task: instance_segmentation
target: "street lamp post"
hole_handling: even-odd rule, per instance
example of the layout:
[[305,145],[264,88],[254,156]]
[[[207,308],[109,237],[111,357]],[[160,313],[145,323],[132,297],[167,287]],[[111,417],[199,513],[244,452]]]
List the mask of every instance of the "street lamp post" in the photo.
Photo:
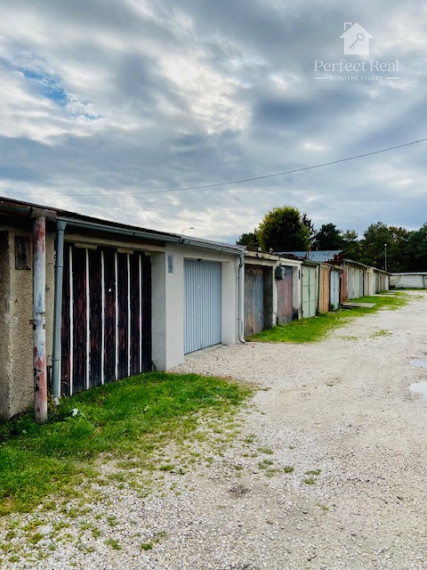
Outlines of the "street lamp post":
[[387,243],[384,244],[385,258],[385,270],[387,273]]
[[183,229],[182,233],[185,234],[185,231],[188,230],[193,230],[196,228],[192,226],[190,227],[183,228]]

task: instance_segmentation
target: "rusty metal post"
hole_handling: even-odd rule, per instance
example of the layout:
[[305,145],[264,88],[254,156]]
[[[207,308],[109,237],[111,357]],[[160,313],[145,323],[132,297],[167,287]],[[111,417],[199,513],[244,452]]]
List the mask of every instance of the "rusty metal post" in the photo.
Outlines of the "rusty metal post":
[[36,421],[44,423],[47,419],[47,384],[46,351],[45,310],[46,266],[46,254],[45,241],[46,219],[44,215],[39,215],[34,219],[33,226],[33,352],[34,374],[34,395],[35,417]]

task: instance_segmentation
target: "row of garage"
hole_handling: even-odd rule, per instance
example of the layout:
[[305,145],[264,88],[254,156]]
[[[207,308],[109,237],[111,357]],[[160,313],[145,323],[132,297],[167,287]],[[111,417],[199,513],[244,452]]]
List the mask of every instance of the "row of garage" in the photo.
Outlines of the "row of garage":
[[263,329],[338,307],[341,288],[347,274],[349,282],[356,283],[356,277],[344,269],[284,256],[247,252],[241,247],[134,227],[8,199],[0,199],[0,418],[7,418],[30,407],[34,394],[45,394],[47,384],[55,398],[89,389],[117,379],[154,369],[167,370],[182,362],[186,354],[221,343],[234,344]]
[[[277,324],[285,324],[295,319],[313,317],[319,313],[324,313],[337,309],[348,300],[370,295],[389,289],[389,276],[386,272],[359,263],[344,259],[341,252],[318,252],[272,255],[259,253],[245,252],[245,336],[247,337]],[[325,253],[330,253],[330,262],[314,260]]]

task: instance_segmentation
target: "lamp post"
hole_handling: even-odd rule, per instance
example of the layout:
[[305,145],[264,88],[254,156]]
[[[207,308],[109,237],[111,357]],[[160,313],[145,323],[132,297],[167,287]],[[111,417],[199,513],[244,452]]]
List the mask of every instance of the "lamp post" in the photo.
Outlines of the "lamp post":
[[385,258],[385,270],[387,273],[387,243],[384,244]]
[[190,227],[183,228],[183,232],[181,233],[185,234],[185,231],[188,230],[193,230],[196,228],[192,226]]

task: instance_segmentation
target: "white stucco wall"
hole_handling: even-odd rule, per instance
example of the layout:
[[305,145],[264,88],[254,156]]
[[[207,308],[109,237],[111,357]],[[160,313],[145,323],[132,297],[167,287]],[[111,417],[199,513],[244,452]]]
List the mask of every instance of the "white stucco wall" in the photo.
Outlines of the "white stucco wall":
[[153,362],[158,370],[167,370],[183,361],[184,357],[184,286],[184,259],[202,259],[206,261],[214,261],[222,263],[222,344],[235,344],[238,340],[238,274],[239,256],[186,246],[168,245],[165,253],[151,253],[152,265],[152,350]]
[[427,288],[427,273],[411,273],[406,274],[397,274],[391,275],[390,280],[390,285],[396,288]]

